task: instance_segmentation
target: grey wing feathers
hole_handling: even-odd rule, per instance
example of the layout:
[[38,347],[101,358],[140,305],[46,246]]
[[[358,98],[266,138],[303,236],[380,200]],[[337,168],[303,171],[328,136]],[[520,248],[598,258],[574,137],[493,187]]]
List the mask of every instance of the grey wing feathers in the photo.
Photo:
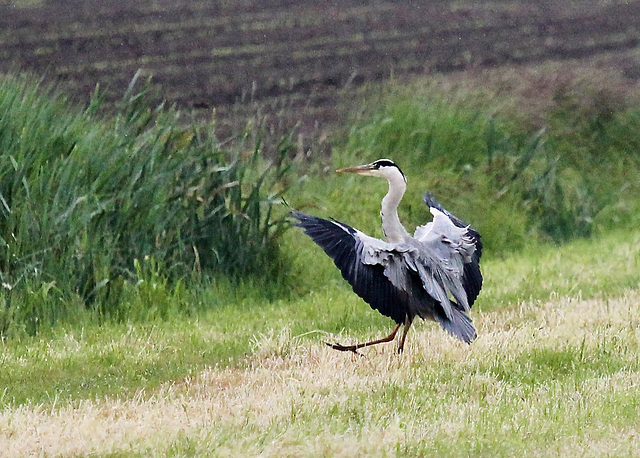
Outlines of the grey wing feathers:
[[466,294],[469,306],[472,306],[477,298],[482,287],[483,279],[479,266],[482,253],[482,244],[480,234],[466,223],[443,208],[440,204],[430,193],[426,193],[423,198],[426,205],[431,209],[435,209],[446,215],[455,226],[466,231],[464,235],[467,243],[471,244],[474,248],[471,259],[463,264],[462,284]]
[[450,334],[460,339],[469,344],[476,339],[477,335],[476,331],[469,316],[460,310],[454,307],[453,309],[453,315],[451,319],[446,320],[436,315],[435,318],[446,331]]
[[428,192],[424,194],[423,199],[426,205],[430,208],[436,208],[447,216],[448,216],[455,226],[462,228],[467,228],[469,237],[472,239],[476,247],[476,255],[478,259],[481,257],[482,251],[482,244],[480,234],[468,224],[442,207],[440,203]]
[[[470,318],[466,314],[478,294],[482,281],[476,256],[474,238],[468,235],[468,227],[454,224],[447,214],[436,209],[433,222],[416,230],[416,240],[409,239],[402,243],[389,243],[370,237],[343,223],[311,216],[294,210],[291,215],[298,221],[295,225],[301,227],[330,257],[357,294],[382,314],[390,317],[397,323],[402,323],[407,315],[434,319],[449,333],[468,343],[475,339],[476,333]],[[472,265],[467,273],[467,265]]]
[[367,239],[376,240],[365,235],[345,224],[316,217],[294,210],[291,215],[298,221],[295,225],[301,227],[307,235],[324,250],[341,272],[344,279],[350,283],[355,293],[367,302],[370,306],[399,324],[404,322],[406,313],[400,305],[407,300],[405,292],[396,288],[385,275],[384,268],[381,264],[374,264],[374,259],[364,260],[368,256],[375,256],[373,251],[368,253],[362,239],[363,235]]

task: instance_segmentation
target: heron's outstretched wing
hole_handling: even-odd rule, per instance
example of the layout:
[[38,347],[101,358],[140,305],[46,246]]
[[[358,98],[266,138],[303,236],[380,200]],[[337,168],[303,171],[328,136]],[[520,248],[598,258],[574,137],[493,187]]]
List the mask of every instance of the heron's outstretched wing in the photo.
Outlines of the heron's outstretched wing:
[[[416,227],[415,238],[426,245],[429,252],[437,258],[445,268],[448,277],[447,288],[456,298],[465,311],[472,306],[480,292],[483,280],[479,265],[482,249],[480,234],[474,229],[442,207],[430,193],[424,194],[424,200],[434,217],[433,221],[423,226]],[[463,291],[458,290],[461,285]]]
[[330,256],[342,274],[343,278],[350,283],[355,293],[367,302],[370,306],[399,324],[404,322],[406,313],[401,304],[406,303],[408,299],[406,291],[396,287],[385,274],[385,267],[374,259],[382,252],[390,254],[395,249],[392,245],[377,239],[368,236],[347,225],[334,220],[328,220],[293,210],[291,215],[298,221],[295,225],[301,227],[308,236]]
[[479,261],[482,254],[482,244],[480,234],[468,224],[445,209],[435,198],[431,193],[428,192],[423,195],[423,200],[429,209],[434,208],[445,214],[452,222],[456,226],[460,228],[466,228],[469,236],[472,240],[476,248],[475,255]]
[[[291,215],[298,221],[295,225],[301,227],[332,259],[355,292],[375,309],[399,323],[403,323],[407,314],[436,319],[446,331],[469,344],[477,335],[470,319],[464,312],[469,309],[466,295],[461,282],[463,263],[455,264],[457,258],[449,259],[448,263],[442,261],[450,248],[446,242],[408,240],[404,243],[389,243],[369,236],[341,222],[314,217],[294,210]],[[443,214],[448,225],[455,228]],[[457,301],[449,300],[450,294]],[[437,229],[433,234],[441,232]]]

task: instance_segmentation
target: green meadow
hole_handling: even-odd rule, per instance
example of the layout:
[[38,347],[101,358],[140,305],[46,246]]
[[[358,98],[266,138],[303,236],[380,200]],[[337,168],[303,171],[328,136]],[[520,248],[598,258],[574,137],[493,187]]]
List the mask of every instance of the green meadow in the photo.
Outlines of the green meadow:
[[[69,101],[64,93],[26,76],[7,76],[0,85],[0,334],[1,340],[0,443],[7,456],[33,455],[167,456],[423,456],[495,456],[532,455],[631,456],[637,453],[640,368],[639,249],[640,94],[613,71],[568,69],[562,64],[550,64],[530,70],[519,68],[366,87],[345,128],[335,134],[332,156],[299,155],[292,137],[274,138],[251,122],[230,141],[216,138],[215,121],[197,124],[173,108],[144,103],[153,83],[134,79],[115,110],[105,105],[99,91],[83,106]],[[398,212],[409,230],[429,219],[421,194],[430,189],[446,208],[475,226],[483,236],[484,286],[471,314],[480,336],[470,347],[453,340],[432,322],[420,322],[410,330],[404,354],[396,355],[394,343],[363,350],[361,356],[335,352],[323,342],[353,342],[387,334],[393,324],[355,296],[325,254],[287,221],[289,207],[336,218],[380,238],[379,205],[387,184],[381,179],[335,175],[333,169],[383,157],[394,159],[408,176],[408,190]]]

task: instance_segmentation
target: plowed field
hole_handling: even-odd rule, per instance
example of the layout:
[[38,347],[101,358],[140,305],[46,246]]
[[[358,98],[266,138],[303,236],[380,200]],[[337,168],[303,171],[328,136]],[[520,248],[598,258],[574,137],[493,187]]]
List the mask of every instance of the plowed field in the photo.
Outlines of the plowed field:
[[481,2],[432,0],[428,2],[389,0],[368,1],[338,0],[326,3],[306,0],[136,0],[125,2],[97,0],[53,0],[41,2],[0,2],[0,71],[30,70],[48,80],[62,81],[83,100],[98,84],[109,89],[111,98],[120,97],[138,68],[153,76],[160,97],[185,109],[215,110],[222,121],[238,114],[238,102],[260,104],[268,112],[279,112],[279,122],[286,124],[291,120],[302,120],[305,125],[336,124],[342,119],[339,100],[348,96],[348,89],[366,82],[388,79],[390,75],[401,76],[563,59],[572,59],[635,49],[640,42],[640,1],[603,0],[535,1],[490,0]]

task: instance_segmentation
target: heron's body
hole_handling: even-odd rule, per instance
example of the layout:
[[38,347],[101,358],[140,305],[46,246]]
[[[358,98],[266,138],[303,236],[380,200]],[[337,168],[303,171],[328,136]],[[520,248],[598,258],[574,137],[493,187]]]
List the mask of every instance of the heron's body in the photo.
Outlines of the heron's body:
[[416,316],[436,321],[451,334],[468,343],[475,339],[476,332],[467,313],[478,295],[483,282],[479,267],[481,244],[479,234],[440,206],[428,193],[424,199],[433,216],[433,221],[417,228],[412,237],[400,223],[397,211],[398,205],[406,189],[406,180],[401,170],[391,161],[383,159],[367,165],[340,171],[387,178],[390,190],[383,199],[381,208],[382,226],[386,241],[373,238],[341,222],[319,218],[296,211],[292,213],[298,224],[332,259],[355,292],[375,309],[394,320],[398,324],[387,338],[352,346],[330,345],[335,349],[355,351],[359,348],[393,340],[400,326],[405,325],[399,349],[402,351],[407,332]]

